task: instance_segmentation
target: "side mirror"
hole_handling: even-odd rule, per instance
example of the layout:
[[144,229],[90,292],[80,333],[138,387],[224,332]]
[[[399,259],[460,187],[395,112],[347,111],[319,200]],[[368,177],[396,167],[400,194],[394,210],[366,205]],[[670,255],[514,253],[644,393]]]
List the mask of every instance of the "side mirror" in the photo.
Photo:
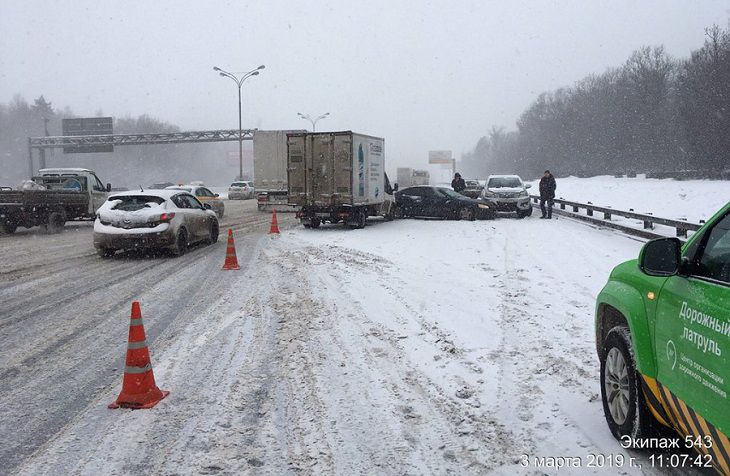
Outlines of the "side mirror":
[[204,203],[203,206],[204,209],[208,210],[212,210],[212,206],[210,204],[206,203]]
[[399,188],[398,183],[395,183],[393,186],[393,191],[398,191]]
[[525,184],[525,189],[527,189],[531,188],[532,185],[530,184]]
[[666,277],[678,274],[681,263],[681,241],[676,238],[660,238],[648,242],[642,249],[639,256],[639,266],[642,272],[650,276]]
[[219,194],[217,193],[213,195],[216,197],[219,197]]
[[107,183],[106,186],[106,192],[111,192],[112,187],[111,183]]

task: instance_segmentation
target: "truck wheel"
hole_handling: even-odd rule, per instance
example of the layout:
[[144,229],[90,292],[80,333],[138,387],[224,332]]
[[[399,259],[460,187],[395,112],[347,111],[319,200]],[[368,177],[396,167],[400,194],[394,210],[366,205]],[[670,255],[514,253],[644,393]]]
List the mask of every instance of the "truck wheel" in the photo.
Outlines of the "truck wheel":
[[647,406],[640,383],[633,352],[630,334],[628,328],[621,326],[616,326],[610,330],[604,341],[601,361],[600,378],[604,414],[610,430],[616,439],[620,439],[626,435],[636,438],[644,438],[652,434],[657,425]]
[[17,224],[7,221],[9,222],[0,223],[0,234],[12,234],[16,231],[17,227]]
[[316,217],[311,219],[311,223],[310,225],[312,229],[316,229],[320,227],[321,223],[321,219]]
[[42,226],[45,232],[52,234],[58,233],[62,231],[65,224],[66,218],[65,214],[62,212],[53,212],[49,214],[47,223]]
[[187,234],[185,229],[180,229],[177,235],[176,240],[175,246],[172,251],[173,255],[178,256],[178,257],[184,255],[187,250]]
[[367,217],[367,213],[364,211],[357,211],[353,223],[349,223],[349,227],[352,229],[363,229],[366,225]]

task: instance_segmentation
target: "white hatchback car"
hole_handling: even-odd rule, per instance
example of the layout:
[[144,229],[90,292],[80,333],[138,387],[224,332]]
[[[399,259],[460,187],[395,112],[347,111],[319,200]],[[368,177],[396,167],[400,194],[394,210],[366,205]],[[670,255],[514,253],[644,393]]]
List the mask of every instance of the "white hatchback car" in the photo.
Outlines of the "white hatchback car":
[[228,196],[229,200],[240,199],[251,199],[254,197],[255,191],[252,181],[237,181],[232,183],[228,190]]
[[492,203],[498,212],[516,212],[519,218],[523,218],[532,215],[532,208],[527,190],[532,185],[523,183],[520,177],[516,175],[490,175],[480,196]]

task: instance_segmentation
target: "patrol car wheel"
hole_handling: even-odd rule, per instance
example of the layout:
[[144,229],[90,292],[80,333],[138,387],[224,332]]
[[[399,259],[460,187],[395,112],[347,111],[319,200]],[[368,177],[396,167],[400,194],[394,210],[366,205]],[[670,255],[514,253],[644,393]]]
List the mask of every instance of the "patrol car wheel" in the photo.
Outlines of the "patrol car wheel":
[[650,434],[654,427],[653,418],[646,404],[640,383],[633,352],[629,330],[622,326],[617,326],[610,330],[604,341],[601,363],[600,383],[605,417],[612,434],[619,440],[626,435],[636,438],[643,438]]

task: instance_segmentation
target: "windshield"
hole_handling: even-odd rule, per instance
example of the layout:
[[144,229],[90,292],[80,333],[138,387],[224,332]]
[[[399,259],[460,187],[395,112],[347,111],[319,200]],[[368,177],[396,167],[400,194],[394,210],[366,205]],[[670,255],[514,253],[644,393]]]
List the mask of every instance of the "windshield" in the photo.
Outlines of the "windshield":
[[517,177],[494,177],[489,179],[488,188],[517,188],[522,187],[521,180]]

